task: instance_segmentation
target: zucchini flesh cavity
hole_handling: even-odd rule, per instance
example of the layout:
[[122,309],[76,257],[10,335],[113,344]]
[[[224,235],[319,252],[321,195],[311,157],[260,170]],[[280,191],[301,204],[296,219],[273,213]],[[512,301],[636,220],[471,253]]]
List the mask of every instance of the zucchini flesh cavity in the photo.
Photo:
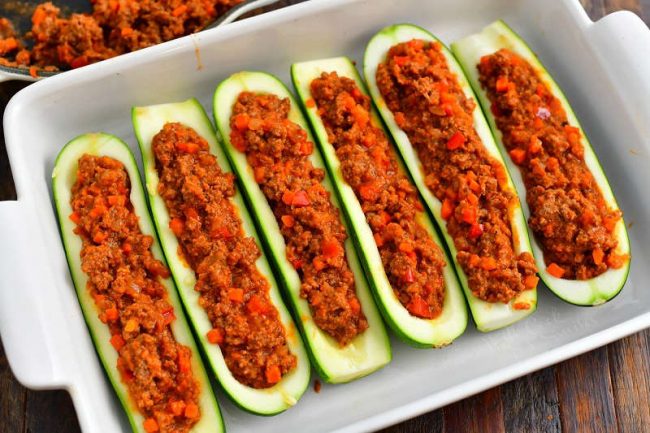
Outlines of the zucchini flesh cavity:
[[[132,153],[124,142],[111,135],[99,133],[81,135],[68,143],[58,155],[52,175],[54,199],[67,259],[80,304],[93,341],[104,368],[122,404],[134,431],[145,432],[143,424],[144,418],[130,398],[127,387],[123,383],[117,367],[118,354],[110,342],[111,336],[108,326],[99,320],[96,304],[86,287],[87,275],[82,271],[80,255],[82,244],[81,238],[73,232],[75,225],[68,217],[73,212],[70,203],[72,186],[75,182],[78,162],[79,158],[85,154],[110,157],[121,162],[127,171],[131,182],[130,200],[139,219],[140,230],[144,234],[152,236],[155,240],[150,250],[156,259],[164,261],[148,211],[146,199],[135,160]],[[191,431],[196,432],[223,432],[224,428],[218,405],[185,317],[173,283],[170,279],[160,279],[168,294],[168,302],[173,306],[176,319],[171,325],[173,334],[178,342],[190,348],[192,352],[192,370],[199,384],[200,393],[199,402],[201,418]]]
[[[339,197],[355,237],[355,246],[363,264],[378,305],[386,321],[397,335],[408,343],[418,347],[440,347],[449,344],[465,330],[467,322],[467,311],[459,283],[449,259],[441,246],[446,265],[443,272],[445,283],[445,301],[442,314],[435,319],[430,320],[419,318],[410,314],[396,296],[386,274],[373,234],[354,191],[344,178],[340,169],[340,163],[334,147],[329,141],[325,126],[318,113],[318,107],[306,103],[312,98],[310,87],[313,80],[319,77],[324,72],[336,72],[341,77],[346,77],[354,80],[361,91],[367,93],[356,69],[349,58],[342,57],[294,64],[292,68],[292,79],[300,100],[317,138],[318,147],[329,172],[330,178]],[[436,244],[441,245],[433,224],[427,213],[420,213],[420,221]],[[372,121],[376,127],[383,128],[374,110],[372,110]]]
[[[176,236],[169,227],[170,217],[164,200],[158,193],[159,180],[151,141],[166,123],[177,122],[193,129],[208,142],[210,151],[216,158],[223,173],[231,172],[226,155],[218,145],[216,135],[210,120],[197,100],[191,99],[183,102],[132,108],[133,124],[143,158],[146,183],[153,215],[163,248],[182,300],[201,346],[222,388],[237,405],[256,414],[271,415],[284,411],[295,404],[305,391],[309,383],[310,369],[308,357],[291,318],[283,303],[274,277],[264,255],[257,260],[257,268],[270,284],[270,298],[285,329],[289,349],[298,358],[296,367],[271,388],[257,389],[241,384],[228,369],[219,346],[208,341],[206,336],[212,325],[204,309],[199,304],[199,293],[194,288],[196,281],[194,270],[178,256],[179,244]],[[231,201],[241,219],[245,235],[253,237],[261,251],[260,242],[241,196],[238,191]]]
[[[440,227],[451,254],[474,320],[480,331],[492,331],[512,324],[526,317],[535,311],[537,303],[537,289],[525,290],[507,304],[486,302],[473,295],[468,283],[466,275],[456,260],[457,251],[453,240],[446,230],[446,223],[441,214],[441,203],[425,184],[422,165],[415,150],[406,134],[397,124],[381,94],[376,82],[377,65],[384,62],[388,51],[394,45],[414,39],[436,42],[440,43],[449,68],[456,76],[459,83],[467,98],[475,101],[475,96],[461,68],[446,47],[428,31],[410,24],[388,26],[376,34],[369,43],[364,54],[364,73],[369,91],[380,114],[392,135],[406,166],[426,204]],[[515,253],[532,252],[526,229],[526,223],[521,207],[518,202],[511,212],[511,228],[513,235]],[[503,164],[503,159],[495,144],[488,125],[476,103],[477,107],[473,112],[474,128],[490,156]],[[514,195],[515,191],[512,181],[508,176],[508,186]]]
[[[584,150],[585,163],[593,175],[608,206],[613,209],[619,209],[610,185],[587,137],[564,94],[534,53],[520,37],[502,21],[498,20],[485,28],[481,32],[462,39],[452,44],[452,49],[466,73],[473,88],[477,95],[501,151],[507,156],[501,133],[496,125],[487,94],[480,84],[477,66],[482,56],[491,54],[503,48],[513,51],[532,65],[542,80],[560,102],[565,111],[570,124],[579,128]],[[547,272],[542,250],[531,230],[530,237],[539,273],[546,286],[562,299],[575,305],[592,306],[604,303],[616,296],[623,288],[629,272],[630,260],[620,269],[610,269],[598,276],[587,280],[569,280],[554,277]],[[512,162],[511,158],[506,157],[506,162],[520,196],[526,217],[531,214],[525,200],[526,190],[519,168]],[[613,231],[618,241],[617,254],[630,254],[630,246],[625,223],[621,217]]]
[[[290,100],[291,108],[289,119],[307,131],[309,140],[313,142],[307,124],[289,91],[278,79],[265,73],[257,72],[241,72],[233,75],[218,86],[214,96],[214,112],[217,128],[223,140],[224,147],[253,212],[278,276],[281,280],[303,335],[315,368],[323,379],[331,383],[342,383],[367,375],[387,364],[391,358],[390,344],[380,316],[374,303],[358,258],[350,238],[344,243],[349,266],[354,274],[356,293],[368,322],[369,327],[344,348],[317,327],[312,317],[307,301],[300,297],[301,282],[298,274],[286,257],[284,240],[274,215],[263,193],[255,180],[245,154],[235,149],[230,142],[230,122],[233,106],[241,92],[246,91],[276,95]],[[330,193],[333,204],[340,209],[327,176],[322,183]],[[310,159],[314,167],[325,168],[317,153],[313,152]],[[346,231],[351,234],[347,226]]]

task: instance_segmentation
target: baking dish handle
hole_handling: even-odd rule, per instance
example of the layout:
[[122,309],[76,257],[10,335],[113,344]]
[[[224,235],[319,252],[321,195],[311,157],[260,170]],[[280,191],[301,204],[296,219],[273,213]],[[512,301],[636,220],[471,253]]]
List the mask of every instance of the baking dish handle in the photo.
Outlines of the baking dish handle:
[[[608,73],[614,76],[614,80],[618,85],[617,89],[639,116],[634,116],[641,124],[637,125],[644,129],[648,128],[647,119],[650,114],[650,58],[648,51],[650,44],[650,29],[635,13],[628,11],[619,11],[608,15],[599,20],[588,30],[589,34],[588,40],[603,61]],[[626,65],[622,69],[621,65]]]
[[[39,255],[41,248],[40,241],[35,236],[36,231],[29,228],[34,226],[28,223],[32,221],[21,201],[1,201],[0,206],[0,236],[2,248],[0,250],[0,333],[7,358],[14,374],[21,383],[30,388],[51,388],[63,385],[57,381],[54,364],[49,348],[52,330],[42,320],[46,316],[43,312],[45,299],[38,293],[45,283],[43,273],[38,271]],[[27,244],[31,248],[23,248]]]

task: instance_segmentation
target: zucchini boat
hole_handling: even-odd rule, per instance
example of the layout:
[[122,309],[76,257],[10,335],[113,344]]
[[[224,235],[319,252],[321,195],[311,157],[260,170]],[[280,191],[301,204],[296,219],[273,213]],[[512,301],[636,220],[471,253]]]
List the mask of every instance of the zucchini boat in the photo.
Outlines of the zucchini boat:
[[[610,185],[587,137],[563,92],[547,71],[534,53],[522,39],[510,28],[503,21],[499,20],[484,28],[481,32],[462,39],[452,44],[452,49],[466,73],[477,95],[501,151],[504,155],[508,154],[502,133],[497,125],[494,113],[491,109],[491,101],[485,88],[480,83],[478,66],[484,56],[491,55],[502,49],[508,50],[527,62],[533,69],[543,86],[540,92],[549,92],[549,96],[558,101],[566,116],[570,128],[577,133],[578,143],[582,143],[584,161],[604,199],[606,205],[612,212],[619,209]],[[618,268],[609,267],[606,271],[597,276],[581,280],[572,280],[552,275],[548,270],[552,267],[545,262],[543,248],[529,226],[533,249],[540,275],[545,284],[559,297],[569,303],[584,306],[592,306],[604,303],[616,296],[624,286],[629,272],[629,263],[630,246],[625,224],[622,218],[618,218],[611,232],[617,243],[614,253],[625,260]],[[522,172],[514,161],[511,152],[510,157],[506,156],[507,164],[521,198],[527,197],[527,192]],[[531,217],[531,210],[527,201],[522,199],[523,208],[527,218]],[[538,112],[538,117],[551,116],[547,109],[544,113]]]
[[[455,77],[465,98],[471,101],[475,100],[474,94],[460,67],[448,49],[434,35],[419,27],[408,24],[388,26],[376,34],[367,45],[364,57],[364,73],[369,91],[382,118],[386,124],[413,179],[428,208],[435,218],[448,246],[473,317],[478,329],[485,332],[495,330],[512,324],[526,317],[535,311],[537,302],[536,287],[522,291],[507,303],[499,302],[487,302],[474,295],[468,283],[468,277],[458,261],[458,251],[446,225],[446,221],[442,214],[443,204],[432,192],[426,183],[423,164],[405,131],[398,124],[381,93],[376,78],[379,65],[384,62],[391,47],[413,40],[421,40],[440,44],[440,50],[450,71]],[[502,158],[495,144],[489,128],[480,110],[475,108],[472,115],[473,128],[488,154],[494,160],[501,163],[504,178],[502,188],[516,195],[514,187],[511,180],[505,171]],[[510,221],[514,253],[518,255],[531,252],[531,248],[526,229],[526,223],[519,202],[517,201],[510,208]]]
[[[153,431],[159,428],[149,420],[145,420],[129,393],[128,389],[122,379],[124,373],[118,370],[118,345],[116,339],[120,334],[112,335],[108,324],[100,320],[99,313],[108,315],[107,310],[101,313],[88,287],[89,277],[82,269],[82,238],[74,232],[78,224],[70,219],[74,212],[71,203],[73,186],[77,180],[78,162],[83,155],[108,157],[122,163],[127,172],[131,187],[129,199],[133,207],[133,211],[139,219],[139,228],[142,234],[150,236],[154,239],[150,249],[154,258],[164,263],[163,258],[148,211],[146,199],[135,160],[132,153],[125,143],[116,137],[102,133],[80,135],[67,144],[58,155],[52,174],[54,199],[68,263],[81,307],[98,355],[127,415],[133,430],[138,432]],[[184,314],[173,283],[170,278],[157,278],[166,293],[166,301],[174,308],[171,312],[171,331],[177,342],[191,350],[191,370],[199,388],[198,405],[201,419],[190,430],[194,432],[224,432],[224,427],[219,408]],[[132,246],[136,251],[139,246]]]
[[[367,92],[355,67],[349,58],[341,57],[294,64],[291,69],[293,84],[317,138],[318,146],[355,237],[359,256],[363,264],[376,300],[384,318],[398,336],[408,343],[418,347],[441,347],[449,344],[465,330],[467,323],[467,310],[460,286],[452,265],[439,239],[429,215],[425,212],[416,212],[414,221],[426,231],[425,239],[432,240],[440,249],[444,258],[443,278],[444,296],[442,311],[436,318],[428,319],[411,314],[396,294],[387,275],[371,226],[353,187],[344,178],[336,148],[329,139],[325,123],[319,113],[319,106],[311,87],[313,82],[325,73],[336,72],[335,80],[344,77],[353,80],[360,92],[365,96]],[[385,133],[382,125],[374,109],[370,108],[370,125]],[[397,170],[405,180],[409,178],[396,153],[389,157],[397,162]],[[380,235],[385,229],[383,222],[377,224],[377,234]],[[418,243],[414,232],[412,240]],[[419,198],[415,192],[415,199],[419,204]],[[394,217],[390,213],[386,213],[390,218]],[[395,176],[395,182],[401,181]],[[416,260],[415,268],[419,267]]]
[[[262,72],[239,72],[224,81],[216,89],[214,97],[214,116],[227,153],[250,206],[279,277],[285,289],[315,368],[324,380],[331,383],[343,383],[367,375],[386,365],[391,359],[390,345],[387,334],[370,292],[360,263],[350,238],[344,243],[344,253],[354,277],[354,286],[360,307],[367,320],[368,328],[344,346],[318,327],[307,300],[301,297],[301,279],[293,264],[288,260],[285,240],[271,207],[255,178],[253,171],[247,160],[246,154],[236,149],[231,141],[231,118],[235,104],[242,92],[251,92],[256,95],[268,95],[272,97],[287,98],[290,103],[288,120],[302,129],[306,139],[313,142],[306,122],[288,89],[277,78]],[[329,193],[330,199],[335,208],[340,209],[328,178],[326,176],[321,183]],[[308,159],[315,168],[324,169],[324,165],[316,152],[312,152]],[[344,216],[339,210],[340,218]]]
[[[273,415],[288,409],[296,403],[308,386],[310,373],[309,360],[294,324],[282,301],[275,279],[263,254],[254,262],[257,269],[270,286],[269,295],[272,304],[278,312],[290,352],[297,358],[297,365],[272,386],[263,388],[252,387],[238,381],[228,367],[220,346],[208,340],[213,325],[204,307],[200,305],[200,293],[195,289],[197,278],[194,270],[179,254],[181,247],[178,238],[170,227],[170,212],[158,188],[160,181],[156,158],[152,147],[155,136],[162,131],[166,124],[178,123],[193,130],[208,143],[208,151],[215,156],[222,173],[228,173],[232,171],[223,150],[218,146],[214,128],[199,102],[195,98],[183,102],[133,108],[132,115],[133,124],[142,155],[147,189],[154,219],[168,263],[190,320],[217,379],[228,396],[239,406],[248,411],[263,415]],[[261,248],[255,229],[239,191],[229,201],[241,221],[244,235],[254,239],[257,246]]]

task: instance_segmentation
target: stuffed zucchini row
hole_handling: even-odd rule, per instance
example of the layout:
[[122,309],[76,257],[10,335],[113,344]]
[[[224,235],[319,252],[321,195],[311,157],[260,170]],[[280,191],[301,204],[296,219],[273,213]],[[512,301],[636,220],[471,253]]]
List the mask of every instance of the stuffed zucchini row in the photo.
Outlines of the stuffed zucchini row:
[[214,113],[218,129],[245,196],[253,210],[259,228],[288,296],[315,367],[324,380],[333,383],[346,382],[371,373],[387,364],[391,358],[390,346],[384,326],[375,305],[348,230],[320,158],[314,150],[307,124],[293,98],[284,85],[272,75],[256,72],[242,72],[233,75],[218,86],[214,96]]
[[462,70],[446,47],[427,31],[412,25],[396,25],[385,28],[372,38],[367,47],[364,58],[364,70],[370,93],[396,144],[425,202],[439,224],[451,253],[474,319],[480,331],[489,331],[509,325],[529,315],[535,310],[537,301],[536,288],[538,280],[522,210],[511,180],[485,120]]
[[318,145],[353,232],[358,253],[365,268],[378,305],[391,328],[406,342],[419,347],[440,347],[449,344],[463,332],[467,323],[466,306],[457,277],[436,233],[434,226],[379,120],[357,71],[350,59],[342,57],[294,64],[292,68],[293,83],[318,140]]
[[165,254],[182,299],[202,347],[222,388],[237,405],[251,412],[264,415],[272,415],[287,409],[296,403],[308,386],[310,371],[309,361],[295,326],[283,303],[275,279],[265,258],[262,254],[254,226],[235,184],[227,158],[218,144],[212,124],[197,100],[191,99],[184,102],[132,108],[133,124],[143,157],[146,183],[154,218]]
[[163,258],[149,214],[135,159],[125,143],[111,135],[96,133],[79,136],[66,145],[58,156],[53,172],[53,193],[66,255],[79,301],[99,357],[135,431],[149,433],[159,431],[207,432],[224,431],[219,408]]
[[603,304],[617,295],[625,284],[630,267],[630,246],[625,224],[609,183],[595,154],[566,97],[533,52],[519,36],[502,21],[497,21],[476,34],[453,43],[452,47],[477,94],[501,150],[506,156],[507,163],[523,203],[529,226],[533,249],[540,275],[547,286],[561,299],[574,304],[587,306]]

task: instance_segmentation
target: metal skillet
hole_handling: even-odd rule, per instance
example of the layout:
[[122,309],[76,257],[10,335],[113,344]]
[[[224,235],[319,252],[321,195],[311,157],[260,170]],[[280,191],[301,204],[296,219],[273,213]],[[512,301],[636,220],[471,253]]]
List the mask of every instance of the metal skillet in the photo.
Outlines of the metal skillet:
[[[47,0],[6,0],[0,2],[0,17],[4,17],[10,20],[18,34],[22,35],[31,30],[31,16],[37,5]],[[246,0],[231,9],[214,21],[205,26],[204,30],[221,26],[231,22],[245,14],[255,9],[272,4],[279,0]],[[66,71],[39,71],[39,77],[32,77],[29,72],[29,68],[23,67],[10,67],[0,65],[0,82],[11,80],[29,81],[33,82],[43,78],[59,74]],[[92,13],[91,1],[87,0],[49,0],[61,9],[64,16],[73,13]]]

